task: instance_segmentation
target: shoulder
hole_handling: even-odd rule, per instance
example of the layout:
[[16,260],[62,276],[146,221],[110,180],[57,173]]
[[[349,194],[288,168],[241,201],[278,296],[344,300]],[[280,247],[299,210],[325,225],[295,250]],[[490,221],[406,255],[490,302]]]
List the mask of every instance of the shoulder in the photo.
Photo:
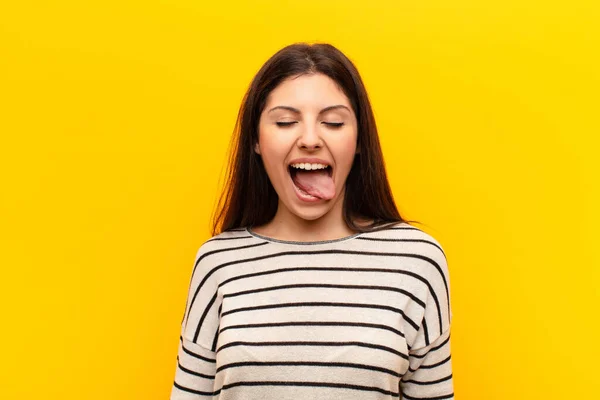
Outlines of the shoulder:
[[400,222],[387,226],[380,230],[364,233],[362,236],[363,239],[375,242],[388,242],[397,244],[394,248],[401,249],[411,250],[425,256],[445,257],[445,252],[441,244],[432,234],[428,233],[423,230],[405,222]]
[[194,272],[204,273],[218,265],[234,261],[244,254],[256,253],[264,243],[248,233],[245,228],[237,228],[221,232],[200,243],[196,253],[194,265]]
[[448,264],[445,251],[442,245],[433,235],[405,222],[400,222],[386,227],[381,230],[364,233],[360,237],[361,243],[370,248],[370,250],[389,254],[403,261],[397,264],[399,268],[408,267],[413,272],[421,276],[429,282],[439,282],[444,286],[448,286],[449,276]]
[[217,251],[225,251],[233,249],[241,245],[246,244],[253,238],[245,228],[236,228],[219,233],[200,243],[196,258],[200,257],[204,254]]
[[378,233],[374,231],[370,236],[390,239],[393,244],[393,251],[408,260],[405,264],[410,270],[422,278],[428,287],[431,295],[425,297],[434,301],[436,307],[442,315],[449,315],[448,322],[451,318],[450,301],[450,272],[444,248],[434,235],[407,223],[398,223]]

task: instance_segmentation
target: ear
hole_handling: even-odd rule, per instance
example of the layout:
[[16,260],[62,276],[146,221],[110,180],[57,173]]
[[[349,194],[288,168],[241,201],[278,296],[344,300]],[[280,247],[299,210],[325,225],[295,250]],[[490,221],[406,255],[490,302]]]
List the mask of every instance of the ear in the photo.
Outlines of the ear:
[[256,153],[260,155],[260,150],[259,143],[257,142],[254,147],[255,154]]

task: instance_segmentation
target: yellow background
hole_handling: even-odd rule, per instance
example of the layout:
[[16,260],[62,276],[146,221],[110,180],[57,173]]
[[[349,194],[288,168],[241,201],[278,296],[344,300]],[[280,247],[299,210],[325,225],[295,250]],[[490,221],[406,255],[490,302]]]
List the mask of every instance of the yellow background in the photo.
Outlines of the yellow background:
[[375,111],[394,195],[404,216],[424,222],[424,228],[442,243],[448,256],[451,278],[454,376],[456,399],[589,399],[598,394],[599,260],[598,117],[600,82],[598,6],[596,1],[449,0],[443,1],[264,1],[208,2],[183,0],[109,1],[4,1],[0,6],[0,131],[2,280],[1,399],[167,399],[174,375],[179,331],[194,256],[200,244],[209,237],[209,222],[230,137],[242,96],[255,72],[277,49],[296,41],[327,41],[337,46],[355,62],[365,81]]

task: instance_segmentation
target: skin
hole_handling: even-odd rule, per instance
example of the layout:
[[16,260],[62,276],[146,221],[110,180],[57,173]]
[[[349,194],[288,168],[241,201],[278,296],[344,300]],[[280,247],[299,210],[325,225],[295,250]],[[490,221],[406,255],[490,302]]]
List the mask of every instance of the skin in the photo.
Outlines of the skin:
[[[256,233],[282,240],[301,241],[305,242],[338,239],[354,234],[343,219],[343,206],[345,183],[357,151],[357,121],[348,98],[332,79],[323,74],[318,73],[293,77],[284,81],[270,93],[259,121],[259,139],[254,151],[260,155],[270,180],[279,197],[277,212],[273,220],[264,225],[252,228]],[[329,162],[333,169],[333,178],[335,185],[335,195],[332,199],[311,203],[304,202],[297,198],[288,171],[290,161],[302,157],[317,157]],[[341,122],[343,126],[337,127],[328,124]],[[285,122],[294,122],[288,126],[277,125]],[[298,111],[293,111],[281,107],[292,107]],[[324,111],[331,106],[343,106]]]

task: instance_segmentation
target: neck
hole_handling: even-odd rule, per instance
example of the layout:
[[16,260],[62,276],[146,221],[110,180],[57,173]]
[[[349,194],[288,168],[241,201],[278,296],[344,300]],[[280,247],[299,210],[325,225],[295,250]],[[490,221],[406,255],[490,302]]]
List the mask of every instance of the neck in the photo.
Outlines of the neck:
[[263,235],[282,240],[299,241],[312,241],[333,240],[343,238],[356,233],[348,227],[343,218],[343,195],[338,197],[333,207],[325,214],[315,219],[305,219],[291,212],[280,200],[278,205],[278,209],[274,218],[268,223],[260,227],[254,227],[253,230],[258,233]]

